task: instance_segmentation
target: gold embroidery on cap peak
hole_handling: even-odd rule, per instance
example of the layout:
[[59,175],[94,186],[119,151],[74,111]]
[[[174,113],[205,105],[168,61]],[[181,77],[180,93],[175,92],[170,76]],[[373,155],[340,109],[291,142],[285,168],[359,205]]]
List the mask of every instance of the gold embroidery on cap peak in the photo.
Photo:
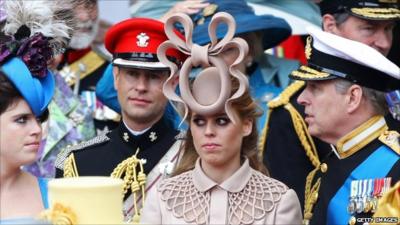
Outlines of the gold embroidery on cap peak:
[[356,14],[368,17],[377,18],[400,18],[400,11],[399,9],[391,8],[352,8],[351,11]]
[[309,79],[318,78],[325,78],[330,76],[330,74],[325,72],[321,72],[319,71],[306,66],[301,66],[299,70],[293,71],[291,74],[294,76],[301,78],[311,78]]
[[378,2],[385,3],[398,3],[398,0],[378,0]]

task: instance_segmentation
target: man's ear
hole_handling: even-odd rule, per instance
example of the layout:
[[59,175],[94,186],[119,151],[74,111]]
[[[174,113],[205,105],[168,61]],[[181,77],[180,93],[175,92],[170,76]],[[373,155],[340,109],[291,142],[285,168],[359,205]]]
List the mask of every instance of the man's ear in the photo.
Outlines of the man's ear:
[[335,34],[337,33],[337,24],[335,19],[333,15],[329,14],[325,14],[322,18],[322,27],[324,31]]
[[253,119],[251,119],[247,118],[249,119],[244,119],[243,122],[243,136],[247,136],[251,134],[253,126]]
[[346,95],[347,113],[349,113],[350,114],[355,112],[360,106],[362,101],[363,95],[364,94],[361,86],[357,85],[353,85],[347,90]]
[[117,66],[113,66],[113,70],[112,70],[113,72],[114,88],[115,90],[119,89],[117,88],[117,84],[119,79],[119,72],[120,72],[118,67]]

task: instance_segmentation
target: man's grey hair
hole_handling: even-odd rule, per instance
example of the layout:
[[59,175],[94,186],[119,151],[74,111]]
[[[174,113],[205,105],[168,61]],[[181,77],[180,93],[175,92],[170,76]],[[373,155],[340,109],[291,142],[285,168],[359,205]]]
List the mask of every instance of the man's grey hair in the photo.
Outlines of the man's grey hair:
[[346,12],[341,12],[343,13],[337,13],[333,14],[333,16],[335,20],[337,25],[339,26],[345,22],[351,15],[350,14]]
[[[385,97],[385,93],[380,91],[375,90],[370,88],[360,86],[362,87],[362,92],[364,97],[371,105],[374,110],[374,112],[380,115],[386,115],[388,111],[388,108],[387,103]],[[345,94],[346,92],[354,83],[351,82],[343,79],[335,79],[335,88],[337,92],[341,94]]]

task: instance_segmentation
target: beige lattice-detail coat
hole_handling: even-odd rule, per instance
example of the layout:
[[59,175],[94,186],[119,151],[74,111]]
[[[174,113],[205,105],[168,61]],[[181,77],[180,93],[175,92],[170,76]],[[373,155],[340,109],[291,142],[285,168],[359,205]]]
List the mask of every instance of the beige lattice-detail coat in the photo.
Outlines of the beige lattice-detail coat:
[[287,224],[301,224],[302,222],[300,203],[294,191],[282,183],[264,175],[250,167],[247,158],[238,171],[221,184],[217,184],[204,174],[198,160],[194,169],[171,178],[162,181],[158,187],[148,194],[142,213],[141,223],[146,224]]

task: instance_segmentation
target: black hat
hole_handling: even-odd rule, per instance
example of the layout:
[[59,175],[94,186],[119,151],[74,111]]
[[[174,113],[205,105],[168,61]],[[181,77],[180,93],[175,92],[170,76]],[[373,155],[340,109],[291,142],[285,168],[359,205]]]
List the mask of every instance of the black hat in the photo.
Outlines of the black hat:
[[400,13],[399,0],[325,0],[320,3],[321,13],[322,15],[326,14],[330,14],[341,13],[346,12],[354,16],[365,19],[372,20],[395,20],[400,19]]
[[325,80],[341,78],[362,86],[385,92],[400,89],[400,68],[393,63],[380,53],[374,49],[362,43],[354,41],[326,32],[313,28],[309,28],[310,36],[306,48],[306,56],[308,60],[307,66],[301,66],[298,70],[294,71],[290,74],[291,78],[299,80]]

